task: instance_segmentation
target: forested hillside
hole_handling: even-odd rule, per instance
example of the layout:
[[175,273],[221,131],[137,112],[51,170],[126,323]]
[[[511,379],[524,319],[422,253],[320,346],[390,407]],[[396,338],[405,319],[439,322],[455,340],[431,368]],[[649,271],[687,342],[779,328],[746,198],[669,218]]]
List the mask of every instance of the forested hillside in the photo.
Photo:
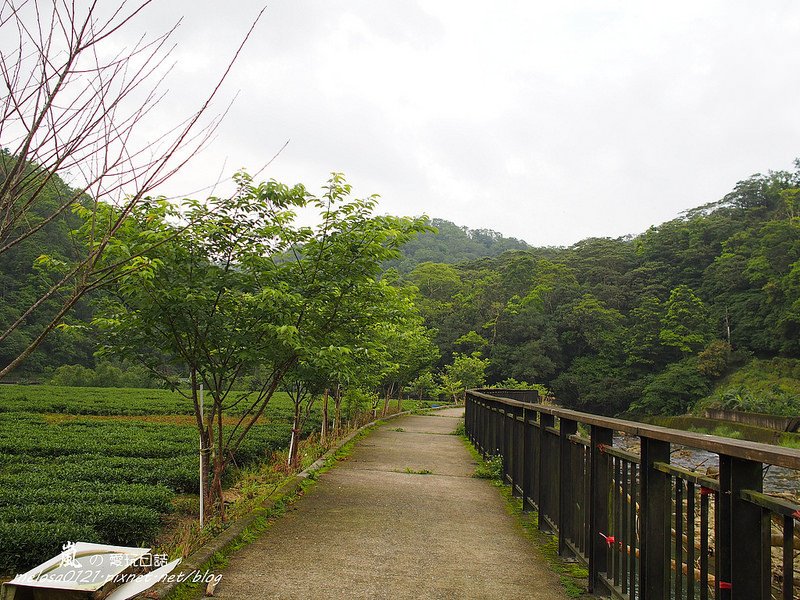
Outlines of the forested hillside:
[[724,199],[693,210],[633,238],[584,240],[568,248],[518,251],[457,265],[428,262],[420,264],[406,277],[420,289],[419,305],[428,325],[437,329],[443,365],[455,355],[477,353],[488,360],[487,375],[494,383],[509,378],[548,385],[562,404],[607,414],[629,410],[671,414],[681,413],[710,390],[715,380],[749,355],[800,357],[800,164],[795,172],[771,172],[741,181]]
[[495,257],[507,251],[530,249],[529,245],[523,241],[504,237],[498,232],[488,229],[473,230],[466,227],[461,227],[445,219],[434,218],[428,222],[436,230],[421,235],[404,246],[401,259],[386,262],[385,268],[394,268],[403,274],[408,274],[418,263],[429,262],[455,264],[486,257]]
[[[5,332],[7,327],[22,317],[22,324],[13,330],[0,344],[0,365],[6,365],[26,348],[58,311],[62,302],[62,296],[69,293],[68,289],[47,297],[47,292],[63,274],[56,265],[64,265],[72,262],[77,258],[76,241],[69,233],[80,226],[81,220],[70,211],[66,211],[45,224],[42,231],[18,244],[4,247],[0,253],[0,332]],[[45,339],[40,348],[29,357],[16,375],[38,374],[45,369],[69,363],[91,364],[94,349],[92,340],[75,329],[68,333],[63,329]],[[76,194],[58,177],[54,177],[43,185],[36,202],[27,207],[25,226],[13,229],[8,237],[13,238],[55,213],[64,202]],[[88,302],[80,301],[65,322],[86,322],[92,317]],[[0,154],[0,185],[4,180],[10,160],[9,154],[3,150]],[[25,312],[44,296],[45,300],[25,317]],[[8,215],[4,215],[4,222],[10,221]]]
[[[487,384],[521,382],[544,384],[563,405],[609,414],[624,412],[678,414],[707,394],[719,379],[751,358],[800,357],[800,160],[795,171],[758,174],[739,182],[727,196],[633,237],[587,239],[567,248],[537,248],[488,230],[470,230],[440,219],[429,221],[439,232],[425,232],[404,245],[401,258],[383,264],[385,281],[404,288],[435,335],[441,356],[433,374],[409,373],[409,377],[426,377],[441,390],[474,376],[479,383],[484,369]],[[5,254],[0,267],[3,324],[19,315],[36,288],[47,284],[50,271],[36,260],[41,254],[68,260],[74,243],[68,232],[72,215],[51,223],[48,235]],[[15,375],[35,376],[64,364],[94,366],[94,334],[88,325],[94,312],[91,298],[68,316],[69,321],[88,326],[57,330]],[[773,385],[755,404],[794,407],[799,399]],[[22,326],[0,348],[4,360],[25,342],[26,326]],[[465,365],[478,372],[466,376]]]

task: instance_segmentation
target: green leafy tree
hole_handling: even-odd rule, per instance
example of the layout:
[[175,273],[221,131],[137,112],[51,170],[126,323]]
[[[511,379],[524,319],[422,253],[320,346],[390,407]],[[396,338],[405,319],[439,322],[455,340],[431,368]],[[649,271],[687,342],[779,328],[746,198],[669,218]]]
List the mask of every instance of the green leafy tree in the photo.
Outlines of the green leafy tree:
[[636,265],[635,245],[632,239],[587,238],[568,248],[561,259],[573,272],[584,288],[606,305],[614,309],[625,310],[630,302],[631,291],[625,284],[625,275]]
[[680,361],[669,364],[664,371],[655,375],[643,391],[641,398],[632,403],[631,410],[636,411],[643,411],[648,414],[678,415],[686,413],[695,403],[706,395],[710,389],[710,380],[699,371],[697,357],[689,357]]
[[473,330],[455,340],[455,345],[463,352],[471,354],[485,350],[488,345],[488,341],[482,336]]
[[661,322],[662,327],[659,336],[663,345],[675,348],[685,355],[701,349],[708,341],[711,327],[706,308],[701,299],[685,284],[673,289],[665,306],[665,314]]
[[624,325],[624,317],[619,311],[606,307],[602,302],[587,293],[580,299],[574,302],[565,316],[564,323],[569,329],[576,346],[578,354],[595,353],[611,357],[615,357],[621,353],[621,347],[625,332]]
[[793,225],[797,225],[800,218],[800,188],[789,188],[781,191],[779,195],[783,203],[785,212],[789,220]]
[[731,359],[731,350],[730,346],[727,342],[720,340],[715,340],[708,345],[703,351],[698,354],[697,361],[698,371],[709,378],[722,376],[727,370]]
[[[238,193],[230,199],[211,199],[208,206],[193,203],[186,216],[193,225],[159,245],[149,268],[136,271],[123,279],[95,322],[105,334],[105,349],[138,360],[179,388],[161,367],[165,364],[188,371],[197,425],[204,448],[212,448],[212,481],[206,492],[210,503],[220,499],[223,474],[233,455],[285,378],[302,367],[339,364],[340,357],[363,351],[352,346],[380,323],[392,323],[398,290],[377,279],[383,261],[396,255],[398,246],[425,229],[423,221],[371,215],[377,199],[348,200],[350,189],[341,175],[333,174],[323,198],[311,197],[302,186],[289,187],[273,182],[255,185],[249,176],[240,172]],[[246,395],[233,393],[238,377],[256,367],[263,369],[258,388]],[[294,209],[313,206],[321,212],[321,224],[315,228],[294,226]],[[175,216],[163,205],[160,212],[142,211],[136,224],[142,232]],[[223,429],[223,411],[236,406],[239,417],[233,426]],[[211,398],[211,407],[201,412],[197,392],[201,382]],[[116,251],[124,252],[125,241],[120,238]],[[308,377],[295,378],[308,384]]]
[[410,383],[409,386],[412,392],[417,396],[419,403],[421,403],[424,397],[430,397],[437,393],[438,387],[433,373],[429,371],[425,371]]
[[661,322],[663,315],[663,308],[661,303],[656,297],[646,296],[640,300],[640,304],[630,312],[630,325],[624,344],[627,356],[626,364],[642,368],[649,368],[664,361],[660,335],[661,331]]
[[453,363],[445,366],[445,371],[443,375],[443,388],[457,400],[463,399],[463,395],[466,389],[471,389],[483,387],[486,381],[485,371],[490,361],[481,358],[477,355],[470,356],[462,354],[455,354]]
[[500,272],[502,284],[507,297],[516,296],[524,296],[532,286],[537,272],[537,262],[535,257],[531,253],[525,252],[513,252],[511,257],[508,263],[502,267]]
[[551,386],[559,402],[578,409],[601,414],[611,415],[624,410],[634,398],[629,381],[629,375],[625,368],[607,358],[591,354],[575,358],[568,367],[553,380]]
[[[738,182],[732,191],[723,198],[724,202],[746,211],[752,215],[763,214],[781,207],[782,203],[781,191],[786,188],[797,187],[797,175],[784,171],[769,171],[766,175],[759,173],[753,175],[747,179]],[[795,161],[796,167],[799,161]]]
[[449,301],[454,295],[460,291],[462,283],[459,273],[453,266],[440,263],[425,262],[420,264],[408,275],[409,279],[418,287],[422,297],[428,300],[440,303]]
[[429,330],[424,326],[423,321],[410,301],[406,301],[404,305],[406,313],[405,320],[381,326],[377,335],[383,346],[384,367],[382,380],[385,391],[384,415],[388,412],[390,399],[394,391],[397,395],[397,411],[402,410],[402,400],[403,390],[412,380],[423,372],[430,369],[439,358],[439,351],[432,339],[437,332]]

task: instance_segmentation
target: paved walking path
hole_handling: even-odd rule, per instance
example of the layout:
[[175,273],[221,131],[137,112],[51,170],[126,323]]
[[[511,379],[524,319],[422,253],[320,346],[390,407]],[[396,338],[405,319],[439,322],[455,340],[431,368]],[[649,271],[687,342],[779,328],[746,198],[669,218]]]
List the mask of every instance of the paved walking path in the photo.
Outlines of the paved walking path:
[[508,512],[504,498],[488,481],[471,477],[476,465],[460,438],[451,434],[463,417],[463,409],[446,409],[429,416],[405,416],[383,425],[358,442],[352,455],[322,475],[281,519],[231,558],[214,595],[221,599],[384,599],[388,600],[465,599],[505,600],[512,599],[562,600],[566,598],[555,574],[548,569],[514,517]]

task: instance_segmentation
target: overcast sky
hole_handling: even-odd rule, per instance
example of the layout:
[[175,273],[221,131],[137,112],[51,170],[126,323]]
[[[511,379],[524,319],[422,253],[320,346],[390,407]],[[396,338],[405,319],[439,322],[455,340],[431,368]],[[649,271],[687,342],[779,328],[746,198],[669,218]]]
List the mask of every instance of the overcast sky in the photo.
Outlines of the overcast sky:
[[[242,167],[255,173],[289,142],[259,178],[304,184],[317,194],[332,171],[343,172],[358,196],[381,195],[380,213],[443,218],[471,228],[488,228],[535,245],[569,245],[590,236],[613,237],[638,234],[689,209],[721,198],[741,179],[766,170],[791,169],[800,152],[800,4],[795,0],[720,0],[656,2],[606,0],[477,2],[470,0],[272,0],[222,91],[221,100],[234,102],[211,145],[162,191],[167,194],[202,196],[200,189]],[[169,95],[160,108],[166,120],[196,108],[263,4],[252,0],[208,1],[170,0],[150,9],[136,25],[155,35],[182,16]]]

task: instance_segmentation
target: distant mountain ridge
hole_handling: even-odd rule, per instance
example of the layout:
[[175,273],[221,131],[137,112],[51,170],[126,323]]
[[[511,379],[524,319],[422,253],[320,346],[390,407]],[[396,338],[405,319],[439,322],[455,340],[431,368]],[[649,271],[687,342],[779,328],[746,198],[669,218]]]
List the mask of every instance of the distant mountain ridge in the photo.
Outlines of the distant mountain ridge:
[[425,262],[452,264],[459,264],[486,257],[494,258],[509,250],[531,250],[531,246],[525,242],[512,237],[505,237],[501,234],[490,229],[471,229],[457,225],[444,219],[434,218],[429,222],[438,231],[422,235],[404,245],[402,249],[402,258],[385,264],[385,268],[395,268],[401,274],[408,274],[419,264]]

